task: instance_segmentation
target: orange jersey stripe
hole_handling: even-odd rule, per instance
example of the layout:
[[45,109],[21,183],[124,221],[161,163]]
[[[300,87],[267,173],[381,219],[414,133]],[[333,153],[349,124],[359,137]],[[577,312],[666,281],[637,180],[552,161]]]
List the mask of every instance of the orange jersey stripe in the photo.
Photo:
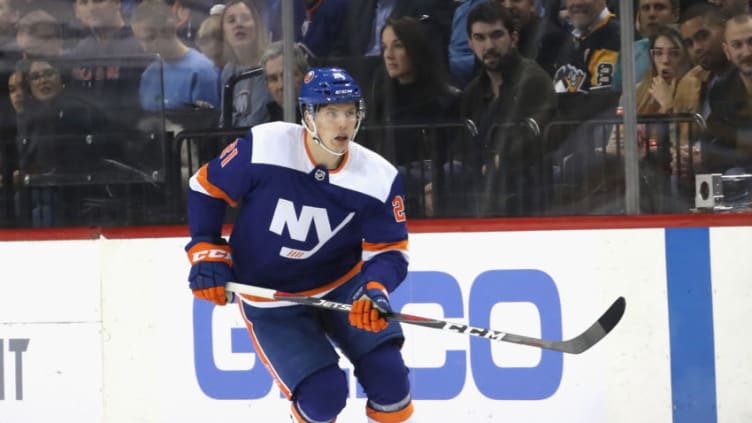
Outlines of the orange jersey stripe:
[[[309,290],[292,293],[293,294],[297,294],[305,296],[314,296],[321,293],[333,290],[346,282],[356,275],[360,270],[364,262],[360,261],[349,271],[344,275],[336,280],[320,287]],[[267,302],[280,301],[278,300],[273,300],[245,294],[241,294],[241,297],[249,301],[262,302]]]
[[197,181],[201,186],[211,197],[223,200],[233,207],[237,207],[238,203],[234,201],[221,189],[208,181],[208,164],[204,164],[199,170],[196,175]]
[[384,412],[375,410],[367,406],[366,411],[368,417],[373,420],[380,423],[400,423],[406,421],[413,414],[414,410],[413,404],[411,401],[407,406],[399,410],[392,412]]
[[238,302],[239,307],[248,331],[255,348],[255,352],[269,372],[272,377],[288,400],[292,398],[291,392],[278,375],[260,346],[253,330],[253,325],[247,318],[243,312],[243,307],[242,303]]
[[382,252],[390,250],[397,250],[408,251],[408,240],[403,240],[398,242],[388,243],[370,243],[363,241],[362,245],[363,251],[374,252]]

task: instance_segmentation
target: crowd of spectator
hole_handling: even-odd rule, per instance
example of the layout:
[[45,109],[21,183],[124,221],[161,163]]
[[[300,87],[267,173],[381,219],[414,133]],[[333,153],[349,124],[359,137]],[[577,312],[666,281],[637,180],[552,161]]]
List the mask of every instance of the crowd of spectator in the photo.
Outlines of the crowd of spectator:
[[[618,3],[603,0],[294,0],[295,62],[284,67],[280,0],[0,0],[0,123],[3,208],[17,214],[18,190],[24,175],[88,174],[109,164],[145,171],[143,162],[165,153],[166,149],[147,151],[148,142],[122,134],[246,128],[283,118],[283,69],[293,70],[296,89],[308,66],[344,66],[361,83],[368,108],[359,141],[393,161],[405,178],[411,212],[420,215],[437,214],[435,199],[458,187],[478,198],[445,196],[446,201],[473,202],[471,214],[510,215],[545,213],[540,203],[553,183],[590,179],[598,163],[620,163],[626,143],[639,142],[641,165],[649,161],[652,171],[690,187],[695,172],[752,172],[752,23],[749,0],[635,0],[634,57],[621,57]],[[622,62],[634,65],[638,117],[677,117],[672,124],[640,124],[638,140],[625,140],[618,121],[622,91]],[[690,114],[701,117],[708,130],[692,132]],[[605,173],[621,173],[617,165]],[[109,139],[99,145],[91,139]]]

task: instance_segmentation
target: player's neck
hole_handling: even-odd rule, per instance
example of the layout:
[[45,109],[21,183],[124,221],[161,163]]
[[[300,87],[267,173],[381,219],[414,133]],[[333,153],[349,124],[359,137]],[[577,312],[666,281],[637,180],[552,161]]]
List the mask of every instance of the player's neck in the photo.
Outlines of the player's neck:
[[318,144],[311,134],[306,130],[304,133],[304,140],[311,155],[311,158],[315,165],[324,167],[330,170],[336,169],[341,163],[344,157],[345,156],[337,156],[328,152]]

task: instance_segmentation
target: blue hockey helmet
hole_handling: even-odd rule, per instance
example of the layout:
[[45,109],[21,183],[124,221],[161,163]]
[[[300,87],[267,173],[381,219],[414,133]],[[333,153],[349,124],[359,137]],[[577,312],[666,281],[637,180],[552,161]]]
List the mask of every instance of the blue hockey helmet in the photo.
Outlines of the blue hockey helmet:
[[[321,141],[313,119],[317,106],[333,104],[355,104],[357,109],[357,121],[352,136],[353,140],[365,115],[365,108],[361,93],[361,89],[355,80],[343,69],[335,67],[329,68],[312,68],[305,74],[300,90],[298,100],[301,113],[303,118],[301,123],[319,146],[330,154],[341,157],[346,152],[337,152],[330,149]],[[306,121],[305,111],[311,117],[310,123]]]
[[313,68],[308,71],[305,76],[301,87],[298,100],[301,110],[305,110],[306,106],[315,106],[319,105],[348,103],[357,104],[361,108],[361,90],[359,86],[355,81],[344,69],[334,67],[330,68]]

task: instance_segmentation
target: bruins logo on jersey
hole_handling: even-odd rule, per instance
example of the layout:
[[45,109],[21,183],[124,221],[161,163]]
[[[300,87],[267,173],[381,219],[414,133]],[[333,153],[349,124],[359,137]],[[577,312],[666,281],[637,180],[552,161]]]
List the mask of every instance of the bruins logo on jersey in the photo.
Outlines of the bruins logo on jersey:
[[587,73],[584,71],[572,65],[568,64],[562,66],[555,72],[553,81],[555,90],[557,93],[574,92],[586,92],[587,90],[583,89],[583,85],[587,78]]

